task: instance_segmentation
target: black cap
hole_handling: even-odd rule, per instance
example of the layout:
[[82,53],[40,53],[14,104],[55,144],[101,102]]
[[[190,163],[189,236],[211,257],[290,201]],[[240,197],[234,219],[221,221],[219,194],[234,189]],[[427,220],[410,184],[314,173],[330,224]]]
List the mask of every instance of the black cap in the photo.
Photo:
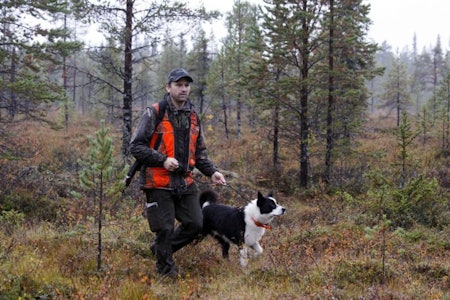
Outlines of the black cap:
[[175,82],[183,78],[186,78],[189,82],[193,82],[193,80],[191,76],[189,75],[187,71],[181,68],[176,68],[178,69],[173,69],[170,73],[168,77],[168,83]]

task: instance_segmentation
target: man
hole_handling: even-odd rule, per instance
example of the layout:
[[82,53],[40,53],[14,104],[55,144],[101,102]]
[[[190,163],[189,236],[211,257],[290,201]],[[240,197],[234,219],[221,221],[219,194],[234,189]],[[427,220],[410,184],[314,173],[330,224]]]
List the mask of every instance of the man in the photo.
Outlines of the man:
[[[146,212],[151,231],[156,232],[156,237],[151,249],[156,258],[157,271],[161,276],[177,277],[177,271],[172,257],[173,253],[191,242],[201,232],[203,220],[202,213],[197,196],[197,189],[193,177],[194,166],[206,176],[211,177],[213,183],[225,185],[226,181],[224,177],[207,157],[206,148],[199,119],[191,103],[188,98],[193,80],[185,70],[178,68],[170,72],[166,86],[167,93],[162,100],[147,109],[137,127],[131,142],[131,153],[141,165],[140,174],[141,189],[146,193],[147,207]],[[179,226],[175,229],[175,219],[179,221]]]

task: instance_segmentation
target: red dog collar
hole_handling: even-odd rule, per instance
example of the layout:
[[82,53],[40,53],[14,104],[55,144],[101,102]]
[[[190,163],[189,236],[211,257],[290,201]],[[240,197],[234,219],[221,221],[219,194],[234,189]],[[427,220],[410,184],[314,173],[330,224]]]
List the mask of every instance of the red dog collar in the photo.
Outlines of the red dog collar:
[[258,221],[253,217],[252,218],[252,219],[256,226],[264,228],[268,230],[272,229],[271,228],[269,225],[265,224],[262,223]]

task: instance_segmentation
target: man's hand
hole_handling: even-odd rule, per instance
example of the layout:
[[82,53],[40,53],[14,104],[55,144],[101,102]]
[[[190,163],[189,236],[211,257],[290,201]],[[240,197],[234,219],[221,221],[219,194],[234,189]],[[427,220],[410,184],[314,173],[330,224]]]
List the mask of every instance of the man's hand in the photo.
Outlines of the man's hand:
[[168,171],[172,172],[176,170],[179,166],[178,160],[172,157],[167,157],[167,158],[164,162],[164,166]]
[[224,175],[221,173],[217,171],[211,176],[211,178],[212,182],[216,184],[225,185],[226,185],[226,181]]

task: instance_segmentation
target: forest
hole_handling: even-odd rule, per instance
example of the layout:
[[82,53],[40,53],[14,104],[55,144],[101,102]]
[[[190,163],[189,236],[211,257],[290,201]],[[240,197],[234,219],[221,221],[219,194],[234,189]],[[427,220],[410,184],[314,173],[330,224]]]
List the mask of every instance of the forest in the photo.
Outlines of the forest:
[[[262,6],[236,0],[231,11],[223,13],[196,8],[179,1],[47,0],[39,1],[4,1],[0,5],[0,299],[443,299],[450,299],[450,45],[442,45],[439,36],[433,46],[418,49],[416,36],[401,52],[385,42],[377,43],[368,39],[370,5],[361,0],[264,0]],[[197,187],[216,191],[225,205],[242,206],[259,192],[271,191],[288,212],[275,220],[262,239],[264,252],[244,269],[240,267],[236,248],[231,249],[229,261],[222,259],[219,245],[212,239],[204,239],[177,252],[175,258],[181,277],[173,283],[156,276],[150,245],[154,237],[143,214],[145,198],[135,177],[127,188],[124,177],[134,161],[128,144],[145,108],[163,97],[169,71],[182,66],[194,77],[190,97],[202,121],[209,156],[227,178],[227,186],[215,186],[199,172],[195,173]],[[219,41],[204,25],[224,17],[227,35]],[[84,34],[93,28],[102,39],[98,41]]]

